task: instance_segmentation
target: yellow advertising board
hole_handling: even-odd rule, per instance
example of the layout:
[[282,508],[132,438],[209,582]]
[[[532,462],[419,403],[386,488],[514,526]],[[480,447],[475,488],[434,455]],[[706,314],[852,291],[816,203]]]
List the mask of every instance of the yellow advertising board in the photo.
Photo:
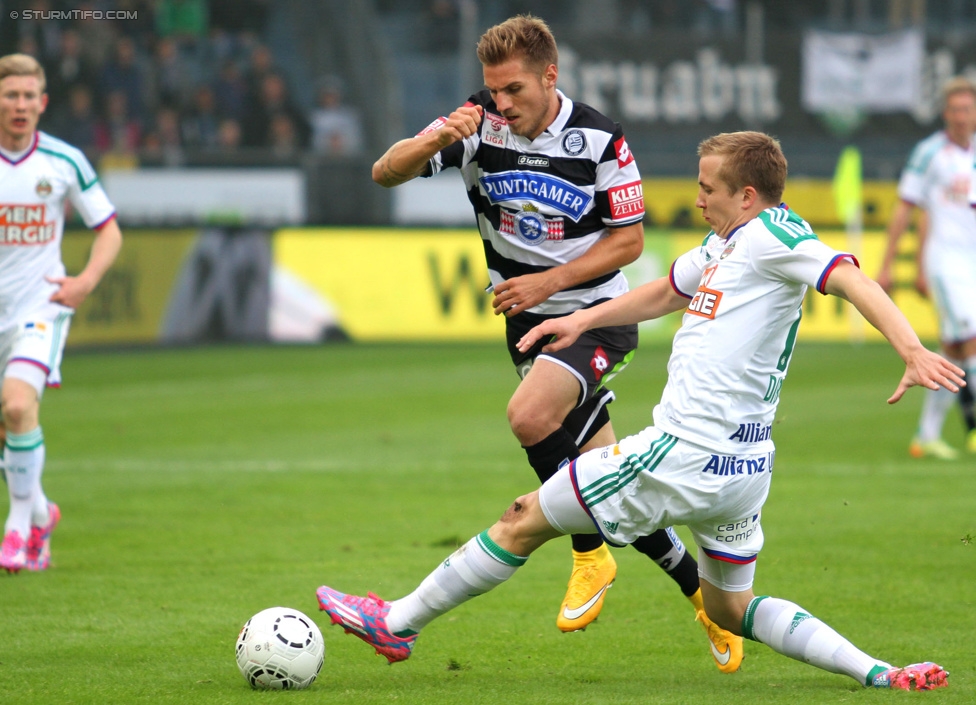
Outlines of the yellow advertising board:
[[[199,230],[141,230],[125,232],[123,247],[116,262],[72,319],[68,342],[68,346],[145,344],[158,342],[163,319],[182,263],[198,235]],[[88,259],[94,235],[91,231],[65,231],[62,247],[62,257],[69,274],[76,274],[83,269]]]
[[[370,341],[479,340],[504,339],[504,322],[492,313],[489,294],[484,291],[488,281],[481,241],[475,230],[407,229],[307,228],[276,231],[272,243],[274,264],[302,280],[333,307],[343,329],[353,340]],[[882,338],[847,302],[810,291],[804,304],[804,317],[799,334],[801,339],[832,341],[876,341]],[[705,231],[654,231],[648,231],[642,260],[624,269],[632,287],[666,274],[674,258],[701,243]],[[904,251],[895,269],[899,286],[893,297],[923,339],[935,340],[938,331],[933,305],[910,289],[916,273],[911,254],[916,244],[911,232],[903,238]],[[875,230],[853,238],[841,230],[819,231],[820,239],[838,250],[854,252],[864,272],[872,277],[877,273],[885,246],[885,233]],[[681,322],[677,314],[655,325],[642,326],[642,340],[668,340]]]
[[475,230],[402,229],[304,228],[278,230],[273,237],[272,252],[274,264],[296,276],[310,286],[336,310],[340,325],[354,340],[367,341],[390,340],[476,340],[503,339],[505,323],[493,314],[489,294],[484,290],[489,283],[481,240]]

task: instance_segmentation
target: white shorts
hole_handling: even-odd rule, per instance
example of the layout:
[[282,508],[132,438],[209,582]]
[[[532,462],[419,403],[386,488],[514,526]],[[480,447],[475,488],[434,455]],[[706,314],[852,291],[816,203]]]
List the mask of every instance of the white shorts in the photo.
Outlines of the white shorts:
[[626,545],[661,528],[677,525],[687,526],[705,555],[716,561],[740,565],[754,562],[764,542],[760,519],[761,509],[768,495],[775,452],[732,456],[717,453],[649,427],[639,434],[625,438],[615,445],[589,451],[558,472],[543,485],[539,493],[540,505],[549,522],[564,533],[598,533],[611,545]]
[[72,309],[56,304],[51,304],[20,320],[18,324],[0,332],[0,366],[4,371],[4,377],[11,377],[23,380],[34,386],[40,398],[46,386],[60,386],[61,379],[60,366],[73,312]]
[[972,305],[976,298],[976,262],[960,258],[950,261],[943,258],[937,263],[926,263],[926,277],[939,318],[940,340],[944,343],[957,343],[976,338],[976,314],[973,310]]

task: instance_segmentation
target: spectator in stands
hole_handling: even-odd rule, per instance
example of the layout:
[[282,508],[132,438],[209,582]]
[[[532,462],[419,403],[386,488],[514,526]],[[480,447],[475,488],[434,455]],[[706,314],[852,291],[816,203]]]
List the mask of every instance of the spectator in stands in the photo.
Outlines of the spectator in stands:
[[93,150],[96,146],[97,121],[93,106],[93,96],[90,88],[85,83],[78,83],[71,87],[68,97],[68,109],[61,121],[56,136],[73,145],[87,153]]
[[[89,57],[84,53],[79,32],[70,26],[61,33],[59,54],[45,68],[47,79],[49,103],[57,112],[64,112],[56,106],[67,106],[72,87],[82,83],[90,88],[97,84],[97,72]],[[73,144],[78,144],[73,140],[67,140]]]
[[148,83],[147,68],[138,56],[135,44],[131,38],[122,36],[116,40],[114,55],[102,69],[99,86],[100,93],[107,97],[114,93],[120,92],[124,95],[127,115],[139,121],[145,116]]
[[268,145],[276,158],[287,159],[298,157],[300,146],[296,126],[291,117],[282,111],[271,116],[268,131]]
[[220,72],[213,85],[213,91],[219,114],[223,117],[239,120],[243,117],[245,102],[247,98],[247,86],[240,69],[235,61],[228,59],[221,66]]
[[105,115],[97,124],[95,130],[96,148],[102,152],[110,152],[133,153],[137,151],[141,142],[141,134],[140,123],[129,114],[128,101],[126,92],[120,88],[107,94],[105,106]]
[[291,99],[285,82],[282,76],[272,72],[263,79],[257,102],[249,108],[242,126],[244,130],[244,143],[248,146],[271,146],[271,121],[276,114],[283,114],[290,118],[298,145],[303,148],[309,144],[310,128],[304,115]]
[[257,44],[250,53],[245,79],[247,100],[252,103],[259,102],[264,79],[275,72],[275,64],[274,55],[268,47],[262,44]]
[[182,132],[184,144],[188,147],[209,149],[217,146],[218,140],[219,118],[213,89],[206,85],[200,85],[194,92],[192,107],[188,114],[184,116],[182,123]]
[[218,150],[229,153],[234,152],[240,148],[242,144],[242,130],[240,124],[236,119],[230,118],[223,118],[219,124],[217,134],[217,146]]
[[[77,30],[81,36],[81,43],[84,52],[94,66],[102,67],[108,63],[117,52],[116,44],[119,36],[119,27],[130,27],[134,29],[143,23],[140,22],[78,21],[71,23],[71,27]],[[72,9],[76,8],[85,11],[103,10],[103,8],[90,0],[71,5]],[[96,97],[101,89],[96,87]],[[129,36],[135,48],[134,40]]]
[[311,114],[312,140],[313,147],[317,152],[329,155],[346,156],[360,154],[363,148],[362,119],[358,110],[343,103],[343,98],[341,82],[337,77],[329,77],[321,84],[317,98],[317,106]]
[[162,161],[166,166],[175,166],[181,164],[184,159],[179,113],[174,107],[164,106],[157,110],[152,128],[146,135],[142,146],[148,157]]
[[[28,37],[33,40],[34,48],[32,55],[46,67],[51,66],[59,54],[61,43],[62,26],[59,22],[47,21],[27,21],[19,23],[19,34],[22,41]],[[19,6],[35,12],[48,13],[53,9],[47,0],[34,0],[30,2],[26,2]],[[3,20],[6,21],[7,12],[3,12]],[[8,3],[3,3],[4,10],[8,9]],[[9,9],[18,9],[15,7],[10,7]]]
[[192,91],[196,71],[192,68],[192,63],[185,60],[179,50],[176,41],[171,38],[163,37],[156,42],[153,55],[152,72],[154,89],[153,94],[155,99],[159,104],[170,105],[182,105],[187,102]]

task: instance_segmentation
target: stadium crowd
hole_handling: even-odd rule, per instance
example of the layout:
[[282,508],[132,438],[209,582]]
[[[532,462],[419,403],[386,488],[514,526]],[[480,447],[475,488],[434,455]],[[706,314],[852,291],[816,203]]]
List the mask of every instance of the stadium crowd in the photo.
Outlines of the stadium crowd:
[[[274,6],[266,0],[124,0],[96,3],[65,3],[54,0],[34,0],[24,6],[31,14],[0,27],[3,43],[38,59],[45,68],[50,105],[41,128],[84,150],[95,161],[180,164],[188,153],[219,156],[255,148],[277,157],[292,158],[311,148],[318,154],[351,155],[362,151],[363,137],[357,110],[344,104],[342,79],[333,75],[321,78],[316,87],[315,105],[306,110],[294,96],[287,75],[263,35]],[[125,11],[129,19],[110,21],[74,19],[75,8]]]

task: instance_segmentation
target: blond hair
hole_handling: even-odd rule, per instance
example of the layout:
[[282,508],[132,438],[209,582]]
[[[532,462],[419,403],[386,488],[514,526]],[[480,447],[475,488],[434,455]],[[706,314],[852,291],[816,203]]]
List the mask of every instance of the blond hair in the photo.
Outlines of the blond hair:
[[967,93],[976,99],[976,85],[964,76],[957,76],[946,81],[942,88],[942,105],[944,109],[947,105],[950,97],[962,93]]
[[477,47],[477,55],[481,63],[486,66],[496,66],[512,59],[522,59],[528,68],[535,69],[541,74],[549,65],[558,65],[558,51],[555,39],[549,27],[542,19],[527,14],[513,17],[487,30],[481,37]]
[[46,88],[46,78],[44,70],[40,63],[34,57],[24,54],[10,54],[0,58],[0,81],[10,76],[35,76],[39,82],[40,92],[43,93]]
[[698,147],[698,155],[702,157],[712,155],[725,157],[717,176],[728,188],[730,193],[735,193],[747,186],[753,186],[762,199],[774,203],[779,203],[785,188],[787,173],[787,162],[778,140],[764,133],[749,131],[723,133],[703,140]]

